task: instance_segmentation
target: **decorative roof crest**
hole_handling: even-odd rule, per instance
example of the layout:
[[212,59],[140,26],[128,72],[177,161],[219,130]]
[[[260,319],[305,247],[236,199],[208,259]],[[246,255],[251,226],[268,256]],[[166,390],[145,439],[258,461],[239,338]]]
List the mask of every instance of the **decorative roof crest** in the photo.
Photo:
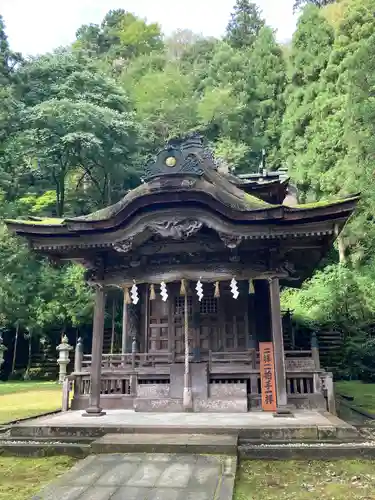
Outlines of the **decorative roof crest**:
[[156,158],[149,161],[145,167],[145,179],[148,180],[154,177],[177,175],[194,175],[199,176],[203,175],[204,167],[217,170],[217,164],[212,153],[208,148],[204,146],[203,139],[200,134],[195,133],[184,137],[177,137],[169,140],[165,147],[157,154]]

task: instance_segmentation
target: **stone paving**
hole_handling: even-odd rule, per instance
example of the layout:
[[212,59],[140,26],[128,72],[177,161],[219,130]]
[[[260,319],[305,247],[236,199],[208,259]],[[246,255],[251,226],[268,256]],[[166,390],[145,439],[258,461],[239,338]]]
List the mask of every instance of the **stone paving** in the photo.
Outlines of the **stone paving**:
[[69,471],[55,482],[45,488],[38,494],[31,499],[35,500],[232,500],[237,462],[237,457],[196,455],[152,454],[109,454],[107,455],[92,455],[81,461]]
[[110,427],[123,426],[141,427],[145,426],[157,428],[170,427],[186,428],[199,426],[209,428],[213,426],[226,428],[230,427],[247,428],[263,428],[269,426],[285,427],[304,426],[324,426],[331,425],[330,419],[318,411],[306,410],[297,410],[293,412],[294,418],[274,417],[272,413],[266,412],[232,413],[139,413],[132,410],[106,410],[106,415],[101,417],[82,417],[83,411],[69,411],[24,422],[23,425],[36,426],[73,426],[85,427],[96,426]]

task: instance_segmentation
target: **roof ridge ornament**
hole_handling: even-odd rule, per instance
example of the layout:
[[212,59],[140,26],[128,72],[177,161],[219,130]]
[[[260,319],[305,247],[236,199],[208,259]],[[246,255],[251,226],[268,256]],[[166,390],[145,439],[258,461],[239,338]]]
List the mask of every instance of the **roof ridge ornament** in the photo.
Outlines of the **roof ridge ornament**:
[[204,167],[217,170],[218,166],[212,151],[204,145],[203,137],[199,134],[194,133],[184,137],[177,137],[169,140],[163,149],[159,151],[156,157],[148,161],[145,167],[145,179],[146,181],[156,177],[176,175],[189,175],[202,176],[204,172]]
[[264,177],[267,177],[268,173],[267,168],[267,153],[265,149],[263,148],[261,152],[261,160],[258,171],[259,174]]

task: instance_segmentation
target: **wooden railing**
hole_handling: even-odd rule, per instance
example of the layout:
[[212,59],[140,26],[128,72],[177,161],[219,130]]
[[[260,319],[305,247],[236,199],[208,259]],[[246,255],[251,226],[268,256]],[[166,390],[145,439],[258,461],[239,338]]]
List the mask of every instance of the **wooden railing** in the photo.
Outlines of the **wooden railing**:
[[[102,354],[102,370],[118,370],[139,367],[154,367],[158,365],[168,365],[172,363],[174,359],[172,353],[164,352],[156,352],[154,353]],[[259,368],[259,352],[253,349],[242,351],[209,351],[208,356],[209,369],[216,365],[228,364],[232,364],[236,365],[240,364],[247,365],[253,369]],[[312,351],[285,351],[286,371],[313,371],[316,369],[312,355]],[[91,365],[91,355],[83,355],[81,371],[88,371]]]
[[256,368],[256,358],[257,354],[255,349],[250,349],[250,350],[239,352],[220,352],[209,351],[209,371],[211,372],[214,365],[217,364],[238,364],[249,365],[250,368]]
[[314,380],[312,374],[308,373],[287,373],[286,375],[287,395],[305,395],[314,393]]
[[[144,367],[149,366],[154,367],[157,365],[166,365],[172,363],[172,354],[167,352],[160,352],[156,353],[144,353],[122,354],[102,354],[102,369],[105,370],[127,369],[131,367]],[[82,362],[82,371],[88,371],[91,365],[91,355],[84,355]]]
[[[118,373],[110,371],[111,372],[102,372],[101,379],[101,395],[111,396],[112,395],[117,395],[130,396],[132,393],[131,379],[134,374],[130,372],[126,372]],[[80,397],[89,396],[91,388],[91,377],[89,372],[82,372],[69,376],[74,379],[74,397]]]
[[[312,372],[308,371],[286,372],[286,386],[288,397],[294,399],[305,398],[313,394],[322,394],[327,402],[327,409],[335,415],[335,405],[332,374],[319,370]],[[133,399],[137,394],[137,388],[142,379],[139,381],[139,374],[131,368],[122,367],[118,370],[111,369],[107,371],[103,370],[101,384],[101,397],[113,401],[120,396],[122,403],[116,403],[123,407],[128,404],[127,408],[131,408]],[[232,383],[241,382],[247,384],[248,393],[253,405],[259,408],[261,396],[260,371],[251,367],[253,360],[251,353],[247,352],[245,360],[240,356],[231,360],[231,362],[248,363],[249,369],[247,378],[235,379],[236,375],[225,376],[225,380],[217,379],[212,380],[213,383]],[[69,408],[69,392],[73,387],[75,400],[80,400],[88,398],[91,388],[91,377],[89,372],[85,371],[68,375],[63,384],[63,412]],[[216,353],[211,353],[211,362],[222,363],[224,358],[228,361],[229,353]],[[170,381],[163,381],[167,385]],[[221,354],[219,358],[216,354]]]

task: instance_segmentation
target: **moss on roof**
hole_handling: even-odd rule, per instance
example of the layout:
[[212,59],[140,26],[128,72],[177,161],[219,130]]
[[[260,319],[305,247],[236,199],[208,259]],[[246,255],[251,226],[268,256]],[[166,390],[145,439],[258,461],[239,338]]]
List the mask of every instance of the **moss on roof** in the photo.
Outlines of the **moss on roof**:
[[250,207],[248,208],[263,209],[269,209],[274,208],[280,206],[278,205],[274,205],[267,202],[253,195],[246,193],[244,193],[244,199],[245,203]]
[[63,225],[65,221],[65,219],[59,218],[42,218],[39,220],[33,220],[11,219],[6,219],[5,222],[11,224],[30,225],[51,226]]
[[297,204],[290,207],[290,208],[303,209],[307,209],[331,206],[346,202],[358,200],[358,196],[351,196],[353,197],[344,198],[333,200],[324,200],[306,203],[307,204]]

